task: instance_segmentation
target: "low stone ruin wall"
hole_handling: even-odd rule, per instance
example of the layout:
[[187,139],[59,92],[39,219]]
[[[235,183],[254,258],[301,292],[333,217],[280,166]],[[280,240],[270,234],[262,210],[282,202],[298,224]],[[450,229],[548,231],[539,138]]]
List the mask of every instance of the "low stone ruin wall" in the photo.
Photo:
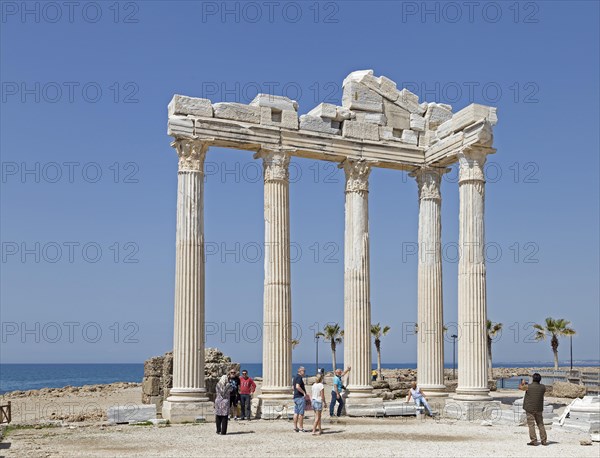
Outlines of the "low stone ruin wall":
[[[144,377],[142,383],[142,404],[155,404],[159,410],[162,408],[163,400],[167,398],[173,385],[173,358],[172,351],[164,354],[166,355],[152,357],[145,361],[144,366]],[[214,348],[205,348],[205,381],[209,399],[214,402],[216,384],[221,376],[228,373],[231,369],[240,370],[240,364],[232,362],[230,357],[226,356],[220,351]]]

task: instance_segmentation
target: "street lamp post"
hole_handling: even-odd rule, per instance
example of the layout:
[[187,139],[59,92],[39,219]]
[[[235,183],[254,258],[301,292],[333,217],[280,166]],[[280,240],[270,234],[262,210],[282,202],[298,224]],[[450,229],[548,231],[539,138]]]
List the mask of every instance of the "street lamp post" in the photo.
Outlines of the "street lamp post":
[[453,373],[452,371],[453,376],[453,380],[457,379],[456,378],[455,374],[456,362],[456,340],[458,336],[455,334],[454,334],[450,336],[453,340]]
[[572,339],[572,335],[570,335],[570,370],[573,371],[573,350]]
[[319,345],[319,340],[320,336],[319,335],[315,335],[316,343],[316,372],[318,375],[319,369],[319,351],[318,353]]

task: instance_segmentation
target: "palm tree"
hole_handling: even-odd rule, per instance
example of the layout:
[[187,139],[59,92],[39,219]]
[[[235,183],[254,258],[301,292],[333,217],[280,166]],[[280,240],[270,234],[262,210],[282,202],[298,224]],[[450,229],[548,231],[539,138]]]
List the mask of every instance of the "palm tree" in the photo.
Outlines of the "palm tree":
[[493,339],[497,334],[501,332],[503,325],[502,323],[494,323],[490,320],[486,320],[487,340],[488,367],[488,378],[493,380],[492,357],[492,347]]
[[292,338],[291,343],[292,350],[296,348],[300,343],[300,340],[298,339],[293,339]]
[[570,321],[563,319],[555,319],[548,317],[545,321],[545,325],[534,324],[534,329],[536,329],[535,339],[539,341],[544,340],[548,337],[551,337],[551,347],[554,354],[554,369],[558,370],[559,366],[558,359],[558,351],[559,341],[557,337],[574,335],[576,331],[569,327]]
[[374,338],[377,354],[377,368],[379,375],[380,380],[382,376],[381,369],[381,337],[386,335],[390,330],[390,326],[381,327],[380,323],[371,325],[371,333]]
[[332,354],[332,365],[334,373],[336,369],[336,349],[337,345],[342,343],[344,332],[336,322],[335,324],[329,324],[325,325],[323,331],[316,334],[317,336],[324,337],[325,340],[330,342]]

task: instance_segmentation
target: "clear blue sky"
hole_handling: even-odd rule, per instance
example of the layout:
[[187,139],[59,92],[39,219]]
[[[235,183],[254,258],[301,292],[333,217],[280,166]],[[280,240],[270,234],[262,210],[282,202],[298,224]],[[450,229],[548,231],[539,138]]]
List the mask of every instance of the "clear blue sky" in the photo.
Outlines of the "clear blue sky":
[[[457,111],[472,102],[498,106],[499,123],[494,131],[497,154],[489,158],[486,212],[488,256],[488,316],[506,329],[494,348],[495,361],[552,360],[549,343],[531,343],[529,324],[550,316],[570,319],[578,334],[574,339],[575,359],[599,359],[599,2],[483,2],[471,12],[461,3],[428,3],[429,14],[420,2],[281,2],[270,9],[262,3],[227,2],[230,13],[222,17],[224,2],[137,2],[81,4],[72,10],[31,1],[24,15],[21,2],[2,2],[1,34],[2,264],[1,288],[2,362],[137,362],[172,349],[177,159],[166,132],[167,104],[174,93],[248,103],[258,90],[297,98],[303,114],[323,99],[340,103],[342,79],[353,70],[370,68],[416,91],[422,99],[451,103]],[[210,335],[206,345],[219,347],[240,362],[261,362],[261,344],[254,325],[262,320],[263,263],[257,249],[263,242],[263,185],[256,175],[260,165],[249,152],[213,148],[208,152],[205,215],[208,256],[206,306]],[[342,173],[324,162],[294,160],[291,190],[292,238],[297,255],[292,267],[293,318],[302,333],[294,361],[313,361],[313,323],[343,322],[343,262],[344,198]],[[371,174],[370,206],[372,318],[393,328],[383,342],[383,362],[416,362],[416,338],[402,331],[416,320],[416,256],[406,254],[416,243],[418,206],[415,181],[399,171],[376,170]],[[453,174],[443,183],[444,309],[446,322],[456,321],[458,190]],[[561,359],[569,358],[566,338],[559,349]],[[451,362],[451,345],[446,345],[446,360]]]

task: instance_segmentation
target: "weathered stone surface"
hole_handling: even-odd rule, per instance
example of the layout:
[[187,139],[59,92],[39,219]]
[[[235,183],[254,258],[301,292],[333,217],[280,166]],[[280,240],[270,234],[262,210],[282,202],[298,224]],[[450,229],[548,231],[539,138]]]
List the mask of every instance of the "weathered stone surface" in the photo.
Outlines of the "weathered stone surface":
[[386,126],[386,117],[383,113],[361,112],[355,112],[355,117],[356,121],[368,123],[376,124],[380,126]]
[[173,115],[169,117],[168,124],[168,135],[175,135],[175,131],[179,134],[194,135],[194,120],[186,116],[180,115]]
[[399,93],[399,97],[394,103],[404,109],[412,113],[416,113],[420,115],[424,114],[426,112],[426,108],[423,104],[419,104],[419,99],[417,95],[404,88]]
[[196,98],[179,95],[174,95],[174,96],[168,106],[168,116],[177,115],[190,115],[204,117],[213,117],[213,110],[210,99]]
[[410,113],[410,129],[415,131],[419,131],[420,132],[425,131],[426,127],[426,125],[425,118],[414,113]]
[[398,99],[399,93],[395,82],[384,76],[376,77],[373,76],[373,70],[362,70],[353,72],[344,79],[343,87],[352,82],[359,83],[374,91],[389,100],[394,101]]
[[384,113],[386,116],[387,122],[387,126],[396,129],[410,129],[410,113],[406,110],[398,106],[393,103],[388,101],[384,101]]
[[379,94],[366,86],[360,83],[354,81],[350,81],[343,87],[342,106],[351,110],[358,110],[374,112],[383,112],[383,97]]
[[161,377],[144,377],[142,384],[142,392],[149,396],[157,396],[159,393],[161,381]]
[[373,124],[355,121],[346,121],[343,123],[342,134],[345,137],[354,138],[364,140],[370,140],[375,141],[379,140],[379,129],[377,125]]
[[351,72],[347,77],[343,80],[342,87],[344,87],[351,82],[359,82],[363,81],[365,77],[373,77],[374,72],[371,68],[366,70],[359,70]]
[[497,124],[497,119],[496,108],[477,104],[471,104],[453,115],[452,118],[442,123],[437,130],[437,135],[439,138],[443,138],[483,119],[489,121],[491,125]]
[[261,119],[260,112],[260,107],[256,106],[251,106],[238,103],[221,102],[214,104],[213,108],[215,117],[218,118],[230,119],[245,122],[259,124]]
[[156,409],[156,405],[152,404],[144,404],[140,405],[130,405],[110,407],[107,411],[107,416],[108,422],[112,424],[127,423],[142,421],[147,421],[151,419],[156,418],[157,414]]
[[439,104],[434,103],[430,103],[426,112],[425,117],[428,121],[429,128],[435,130],[439,125],[448,120],[452,118],[452,112],[445,107]]
[[326,118],[331,119],[335,119],[337,116],[337,108],[335,105],[327,103],[321,103],[311,110],[308,114],[310,116]]
[[257,95],[250,104],[251,106],[266,107],[273,108],[277,110],[284,111],[297,111],[298,107],[297,101],[289,99],[288,97],[271,95],[272,94],[257,94]]
[[412,144],[413,145],[417,145],[418,143],[418,133],[414,131],[410,130],[403,130],[401,139],[406,143]]
[[389,382],[387,381],[373,381],[371,384],[374,389],[386,389],[386,390],[390,388]]
[[290,110],[279,111],[279,110],[268,107],[260,107],[261,113],[261,124],[297,130],[299,121],[297,112]]
[[389,140],[400,141],[401,139],[401,130],[386,126],[380,126],[379,129],[379,135],[381,140]]
[[319,117],[307,115],[301,115],[300,118],[300,129],[302,129],[326,133],[336,135],[340,135],[340,123],[335,121],[330,120]]
[[585,396],[586,392],[586,387],[583,385],[577,385],[572,383],[566,382],[554,382],[552,386],[552,396],[557,397],[572,398],[576,398]]
[[146,377],[161,376],[163,371],[163,365],[164,357],[160,356],[156,356],[158,357],[153,357],[145,361],[144,366],[144,374]]
[[162,375],[165,376],[173,373],[173,352],[169,352],[164,355],[163,360]]

